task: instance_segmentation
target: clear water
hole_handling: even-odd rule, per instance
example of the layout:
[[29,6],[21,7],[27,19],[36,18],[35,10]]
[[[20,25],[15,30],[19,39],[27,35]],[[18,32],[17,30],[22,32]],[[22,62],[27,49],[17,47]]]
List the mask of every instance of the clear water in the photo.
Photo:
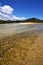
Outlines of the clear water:
[[22,32],[27,31],[30,30],[28,31],[32,30],[36,30],[43,29],[43,24],[23,24],[15,23],[13,24],[0,24],[0,38],[2,36],[6,36],[16,34]]

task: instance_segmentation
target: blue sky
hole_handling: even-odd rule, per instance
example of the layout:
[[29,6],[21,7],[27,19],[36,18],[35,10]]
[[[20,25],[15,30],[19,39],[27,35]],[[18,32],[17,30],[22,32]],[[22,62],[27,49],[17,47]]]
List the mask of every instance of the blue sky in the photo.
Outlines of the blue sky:
[[[5,5],[9,6],[13,9],[12,14],[8,15],[10,14],[5,14],[5,13],[3,14],[11,16],[12,15],[16,17],[17,18],[21,18],[22,20],[23,17],[26,18],[36,17],[37,18],[43,19],[43,0],[0,0],[0,7],[3,7],[3,9]],[[0,12],[3,13],[1,10]]]

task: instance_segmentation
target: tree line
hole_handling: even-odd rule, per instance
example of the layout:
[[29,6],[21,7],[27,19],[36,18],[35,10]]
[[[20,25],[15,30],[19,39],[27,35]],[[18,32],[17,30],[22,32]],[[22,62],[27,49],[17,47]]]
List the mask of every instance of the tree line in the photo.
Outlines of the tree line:
[[23,22],[27,23],[25,22],[29,23],[27,22],[38,23],[43,23],[43,20],[41,20],[37,18],[28,18],[30,19],[22,20],[15,20],[17,21],[9,20],[4,21],[6,20],[0,20],[0,24],[9,23],[25,23]]

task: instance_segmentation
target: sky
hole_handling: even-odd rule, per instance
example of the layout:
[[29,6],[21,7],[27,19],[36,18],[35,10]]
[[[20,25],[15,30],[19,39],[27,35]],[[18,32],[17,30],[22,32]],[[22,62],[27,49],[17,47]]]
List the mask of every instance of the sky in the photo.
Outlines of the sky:
[[34,17],[36,18],[43,19],[43,0],[0,0],[0,19],[9,20],[22,20]]

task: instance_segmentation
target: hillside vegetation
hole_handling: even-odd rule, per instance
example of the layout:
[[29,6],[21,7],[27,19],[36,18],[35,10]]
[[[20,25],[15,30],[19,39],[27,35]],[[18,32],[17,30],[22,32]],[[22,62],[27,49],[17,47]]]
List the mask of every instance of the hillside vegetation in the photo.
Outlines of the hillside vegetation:
[[5,20],[7,21],[3,20],[0,20],[0,24],[9,23],[25,23],[23,22],[27,23],[25,22],[29,23],[27,22],[39,23],[43,23],[43,20],[42,20],[35,18],[32,18],[24,20],[19,20],[13,21],[15,20],[11,21],[13,20]]

